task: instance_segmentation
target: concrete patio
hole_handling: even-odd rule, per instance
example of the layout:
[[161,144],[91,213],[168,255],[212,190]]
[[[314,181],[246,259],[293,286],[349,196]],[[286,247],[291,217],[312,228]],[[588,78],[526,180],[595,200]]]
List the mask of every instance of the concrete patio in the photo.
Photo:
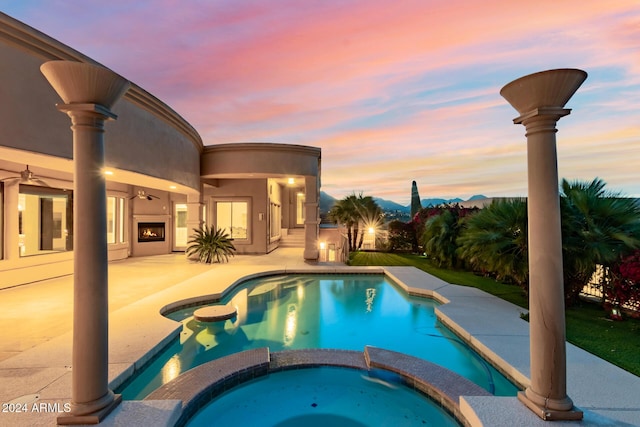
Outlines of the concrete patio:
[[[154,354],[161,344],[171,340],[180,331],[180,325],[161,316],[159,310],[179,300],[194,301],[204,296],[220,294],[243,277],[269,272],[346,271],[354,268],[338,264],[304,263],[300,249],[281,249],[266,256],[235,256],[227,265],[205,265],[189,262],[180,254],[127,259],[109,264],[110,359],[109,380],[113,389]],[[27,403],[28,412],[0,412],[0,426],[26,426],[55,425],[58,413],[54,411],[70,401],[71,371],[72,278],[68,276],[0,291],[0,329],[0,400],[4,405],[10,402]],[[436,310],[440,320],[469,342],[484,356],[522,385],[529,384],[528,324],[519,318],[522,309],[474,288],[451,285],[412,267],[358,268],[372,272],[385,272],[411,293],[432,296],[446,303]],[[613,426],[640,425],[640,379],[572,345],[567,345],[568,394],[585,415],[581,422],[556,422],[552,424],[580,426]],[[474,396],[461,398],[460,409],[472,425],[499,426],[548,426],[513,397]],[[101,424],[111,426],[140,425],[171,425],[179,416],[181,402],[173,400],[124,402]],[[33,411],[34,404],[44,404],[42,413]]]

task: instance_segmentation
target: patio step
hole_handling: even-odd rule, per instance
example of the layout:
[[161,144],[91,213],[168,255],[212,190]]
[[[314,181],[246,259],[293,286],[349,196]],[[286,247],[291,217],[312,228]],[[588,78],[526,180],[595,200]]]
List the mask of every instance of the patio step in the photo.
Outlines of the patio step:
[[289,229],[288,232],[285,230],[283,230],[280,240],[279,247],[286,248],[303,248],[305,241],[304,229]]

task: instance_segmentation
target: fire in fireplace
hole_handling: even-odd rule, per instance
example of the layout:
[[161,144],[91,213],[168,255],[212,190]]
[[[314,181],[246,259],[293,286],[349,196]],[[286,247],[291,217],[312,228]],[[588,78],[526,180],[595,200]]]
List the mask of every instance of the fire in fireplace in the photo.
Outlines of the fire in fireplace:
[[138,222],[138,242],[144,242],[165,241],[165,222]]

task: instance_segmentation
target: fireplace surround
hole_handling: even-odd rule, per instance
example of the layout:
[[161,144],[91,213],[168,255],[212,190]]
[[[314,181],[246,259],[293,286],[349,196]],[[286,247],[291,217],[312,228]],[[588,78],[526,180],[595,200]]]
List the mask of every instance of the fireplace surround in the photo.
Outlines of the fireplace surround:
[[138,222],[138,242],[152,242],[165,241],[165,222]]

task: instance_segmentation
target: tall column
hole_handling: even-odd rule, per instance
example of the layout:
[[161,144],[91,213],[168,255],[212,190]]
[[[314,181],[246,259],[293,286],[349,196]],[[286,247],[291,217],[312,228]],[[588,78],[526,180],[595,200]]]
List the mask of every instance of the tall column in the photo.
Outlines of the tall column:
[[83,63],[63,61],[52,61],[41,65],[41,71],[65,103],[56,107],[71,118],[73,135],[74,182],[74,304],[72,366],[72,391],[71,414],[58,418],[58,424],[97,424],[122,400],[108,388],[108,286],[106,224],[106,185],[103,173],[104,163],[104,121],[117,118],[110,110],[112,106],[126,91],[129,85],[126,80],[105,68]]
[[320,218],[319,220],[319,190],[318,179],[314,176],[307,176],[305,179],[305,203],[304,207],[305,211],[305,244],[303,256],[305,260],[315,261],[319,259],[318,239]]
[[519,400],[544,420],[577,420],[582,418],[582,412],[574,409],[573,403],[566,393],[566,348],[561,224],[559,200],[556,143],[556,123],[560,118],[569,114],[571,110],[562,108],[588,76],[583,70],[561,69],[532,74],[513,81],[504,87],[500,93],[520,114],[513,122],[526,126],[528,175],[528,238],[529,272],[530,356],[531,385],[518,395]]

